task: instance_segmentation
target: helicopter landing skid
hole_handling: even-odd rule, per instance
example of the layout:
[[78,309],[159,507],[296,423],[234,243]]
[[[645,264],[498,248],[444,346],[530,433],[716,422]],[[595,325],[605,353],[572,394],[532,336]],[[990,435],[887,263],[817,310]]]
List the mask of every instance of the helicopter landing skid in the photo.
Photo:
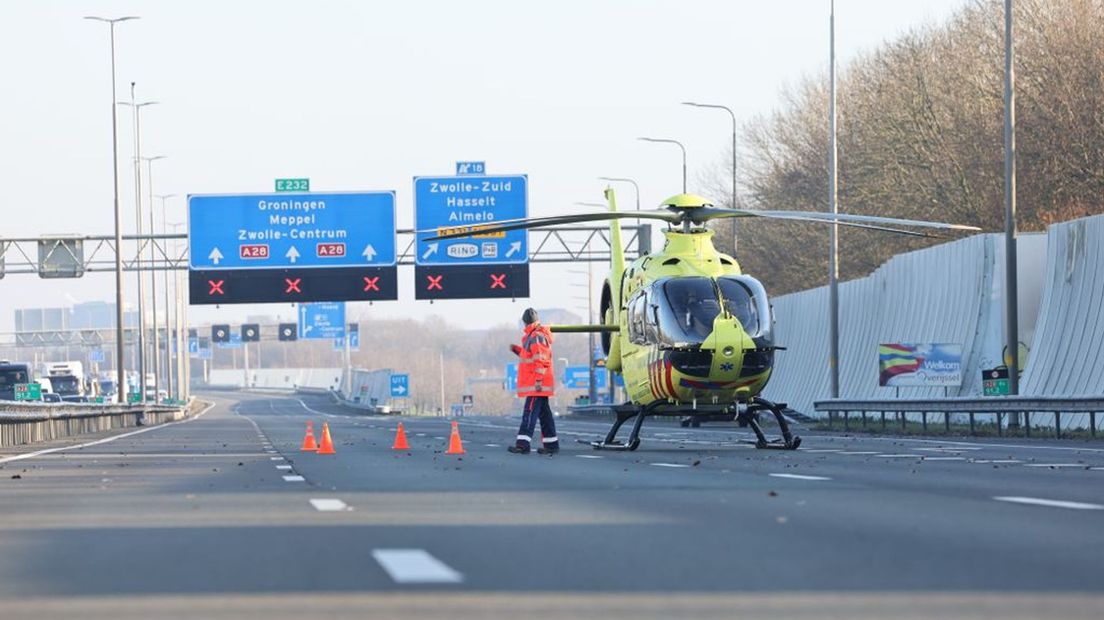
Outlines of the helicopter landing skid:
[[[639,435],[645,418],[661,404],[659,401],[637,409],[626,411],[616,411],[617,418],[604,440],[600,441],[588,441],[580,439],[577,442],[589,445],[596,450],[634,451],[640,446],[640,439]],[[627,442],[616,441],[616,435],[623,424],[629,420],[636,418]]]
[[[747,409],[738,416],[738,422],[745,424],[753,430],[757,438],[755,442],[747,442],[759,449],[795,450],[801,445],[801,438],[791,433],[788,423],[783,414],[784,405],[774,403],[758,397],[754,397],[749,400]],[[764,410],[771,411],[779,425],[783,438],[768,441],[758,421],[758,413]]]

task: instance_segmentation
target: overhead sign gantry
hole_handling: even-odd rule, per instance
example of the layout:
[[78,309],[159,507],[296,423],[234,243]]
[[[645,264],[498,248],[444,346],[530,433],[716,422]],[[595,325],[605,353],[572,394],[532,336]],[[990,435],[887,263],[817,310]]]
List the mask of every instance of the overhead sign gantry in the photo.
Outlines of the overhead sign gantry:
[[388,191],[214,195],[189,195],[190,298],[191,304],[215,304],[328,301],[377,301],[397,299],[395,192]]

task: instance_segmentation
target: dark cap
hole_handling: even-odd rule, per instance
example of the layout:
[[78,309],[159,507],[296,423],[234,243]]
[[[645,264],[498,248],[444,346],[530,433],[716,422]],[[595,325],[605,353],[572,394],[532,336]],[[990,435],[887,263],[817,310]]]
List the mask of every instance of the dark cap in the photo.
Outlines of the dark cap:
[[527,325],[531,324],[538,321],[539,317],[537,311],[532,308],[527,308],[523,313],[522,318],[523,322]]

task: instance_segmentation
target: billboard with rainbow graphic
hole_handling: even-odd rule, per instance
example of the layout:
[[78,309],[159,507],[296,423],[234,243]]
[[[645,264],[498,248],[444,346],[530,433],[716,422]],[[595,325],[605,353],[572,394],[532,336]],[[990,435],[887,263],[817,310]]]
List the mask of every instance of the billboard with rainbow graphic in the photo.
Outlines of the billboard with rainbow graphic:
[[962,348],[961,344],[937,343],[883,343],[878,346],[879,360],[879,385],[893,387],[914,387],[957,386],[962,383]]

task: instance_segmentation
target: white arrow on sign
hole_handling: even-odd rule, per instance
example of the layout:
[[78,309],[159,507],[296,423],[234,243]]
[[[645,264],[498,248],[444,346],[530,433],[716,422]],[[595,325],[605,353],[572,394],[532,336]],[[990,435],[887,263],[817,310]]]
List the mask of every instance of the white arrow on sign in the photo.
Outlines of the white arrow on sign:
[[212,264],[218,265],[223,256],[216,246],[210,253],[207,257],[214,263]]
[[370,244],[365,247],[365,248],[362,254],[368,261],[372,261],[376,255],[376,251],[373,246]]
[[289,259],[291,263],[295,263],[300,254],[295,246],[291,246],[285,255]]
[[509,251],[506,253],[506,257],[509,257],[516,253],[520,251],[522,244],[520,240],[515,242],[511,243]]
[[305,338],[309,332],[314,326],[307,324],[306,319],[307,310],[304,306],[300,306],[300,310],[301,316],[300,325],[302,325],[302,334]]
[[423,253],[422,258],[424,260],[428,258],[437,252],[439,247],[439,244],[435,242],[435,243],[428,244],[426,252]]
[[406,388],[400,384],[394,388],[395,393],[400,394],[400,395],[405,394],[406,390]]

